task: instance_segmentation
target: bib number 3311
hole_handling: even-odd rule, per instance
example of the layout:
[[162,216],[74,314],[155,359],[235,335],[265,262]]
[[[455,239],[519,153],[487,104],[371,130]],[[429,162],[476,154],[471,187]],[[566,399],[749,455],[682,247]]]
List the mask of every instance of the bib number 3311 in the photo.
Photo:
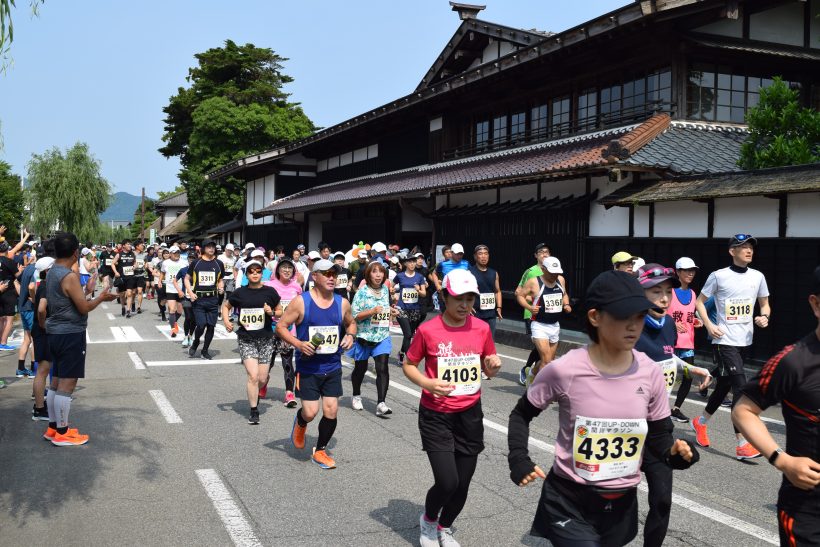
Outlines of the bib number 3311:
[[454,384],[455,388],[450,392],[450,396],[471,395],[479,391],[481,383],[481,367],[480,356],[476,354],[470,354],[461,356],[437,357],[438,379],[447,382]]
[[577,416],[573,436],[573,466],[575,474],[591,482],[630,476],[638,473],[644,441],[648,430],[647,421],[643,419],[606,419]]

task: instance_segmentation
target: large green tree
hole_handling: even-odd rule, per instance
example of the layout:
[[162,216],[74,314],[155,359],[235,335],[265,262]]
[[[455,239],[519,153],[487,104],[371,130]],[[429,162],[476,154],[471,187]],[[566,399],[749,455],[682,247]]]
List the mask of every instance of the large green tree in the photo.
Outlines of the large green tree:
[[21,177],[12,173],[10,164],[0,160],[0,225],[5,225],[7,228],[6,237],[10,239],[14,239],[19,237],[19,226],[23,222],[24,210],[24,206],[23,193],[21,185]]
[[741,156],[738,164],[745,169],[757,169],[820,162],[820,114],[815,109],[800,107],[799,92],[790,88],[781,78],[776,77],[771,85],[760,90],[760,103],[747,111],[746,120],[749,126],[750,135],[741,148]]
[[244,181],[231,177],[217,181],[205,180],[206,173],[237,159],[309,136],[316,128],[298,104],[289,101],[289,95],[281,89],[293,79],[281,71],[286,60],[267,48],[259,48],[251,44],[239,45],[228,39],[223,46],[195,55],[199,65],[190,69],[187,79],[190,87],[179,89],[163,110],[165,114],[164,146],[158,150],[166,157],[179,156],[182,166],[179,177],[187,191],[191,221],[206,226],[227,221],[241,211],[244,203]]
[[[16,0],[0,0],[0,72],[5,71],[8,65],[9,60],[8,56],[11,44],[14,39],[14,29],[12,17],[12,9],[15,8]],[[30,4],[33,15],[37,15],[39,7],[45,0],[30,0]]]
[[87,144],[78,142],[64,153],[56,147],[39,155],[34,153],[28,164],[29,187],[27,189],[27,199],[32,215],[32,226],[37,233],[44,236],[57,228],[75,233],[82,240],[90,240],[99,234],[99,216],[109,205],[111,198],[111,187],[102,175],[100,162],[92,156]]

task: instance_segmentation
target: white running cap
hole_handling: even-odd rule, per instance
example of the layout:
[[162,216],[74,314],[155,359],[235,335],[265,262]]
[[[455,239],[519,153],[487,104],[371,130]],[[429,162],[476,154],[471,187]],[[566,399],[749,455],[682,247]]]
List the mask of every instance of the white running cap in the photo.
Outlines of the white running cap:
[[675,268],[679,270],[682,269],[698,269],[698,267],[692,259],[688,257],[682,257],[677,260],[675,264]]

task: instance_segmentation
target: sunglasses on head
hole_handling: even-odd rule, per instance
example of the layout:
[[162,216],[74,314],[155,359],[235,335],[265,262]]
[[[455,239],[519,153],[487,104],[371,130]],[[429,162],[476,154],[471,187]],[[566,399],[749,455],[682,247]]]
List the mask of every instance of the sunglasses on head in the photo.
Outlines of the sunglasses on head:
[[334,269],[330,269],[328,270],[320,270],[316,272],[326,277],[336,277],[338,272]]
[[655,269],[643,271],[640,275],[641,279],[649,279],[659,277],[676,277],[676,271],[672,268],[653,268]]
[[748,234],[737,234],[733,236],[733,239],[740,242],[746,241],[748,239],[752,238],[752,235]]

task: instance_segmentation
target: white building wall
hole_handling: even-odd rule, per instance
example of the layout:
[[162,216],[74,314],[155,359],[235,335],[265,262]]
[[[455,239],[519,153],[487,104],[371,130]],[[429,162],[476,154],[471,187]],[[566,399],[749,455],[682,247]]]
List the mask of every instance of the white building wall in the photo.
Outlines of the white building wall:
[[760,237],[778,237],[779,209],[778,200],[766,198],[761,196],[750,197],[715,199],[714,238],[727,238],[739,233],[745,233]]
[[572,195],[577,197],[585,194],[586,190],[586,178],[577,179],[554,181],[541,183],[541,193],[542,197],[548,199],[556,197],[566,197]]
[[722,19],[694,29],[697,32],[738,38],[742,38],[743,32],[743,21],[741,17],[737,19]]
[[532,185],[509,187],[507,188],[501,187],[501,202],[503,203],[509,201],[514,202],[520,200],[525,201],[537,198],[537,184],[530,184]]
[[497,193],[495,189],[472,192],[466,192],[450,194],[450,206],[453,207],[467,205],[477,205],[488,203],[496,203],[497,199]]
[[[608,209],[596,202],[591,202],[590,207],[589,232],[590,236],[598,237],[617,236],[627,236],[629,232],[629,210],[625,207],[612,207]],[[631,176],[619,182],[611,182],[605,177],[594,177],[591,182],[591,191],[599,190],[598,199],[632,182]]]
[[705,238],[708,234],[708,207],[706,203],[687,201],[679,202],[660,202],[655,204],[655,212],[654,233],[655,237],[680,237]]
[[322,213],[320,214],[310,214],[309,218],[308,235],[308,242],[306,243],[307,251],[318,249],[318,243],[322,240],[322,223],[331,220],[331,213]]
[[[650,215],[648,206],[636,206],[634,214],[634,237],[649,237],[649,219]],[[627,212],[628,214],[628,207]]]
[[820,193],[804,193],[802,194],[793,194],[788,196],[788,216],[787,237],[820,237]]
[[749,34],[750,39],[799,46],[803,46],[803,2],[795,2],[750,15]]

